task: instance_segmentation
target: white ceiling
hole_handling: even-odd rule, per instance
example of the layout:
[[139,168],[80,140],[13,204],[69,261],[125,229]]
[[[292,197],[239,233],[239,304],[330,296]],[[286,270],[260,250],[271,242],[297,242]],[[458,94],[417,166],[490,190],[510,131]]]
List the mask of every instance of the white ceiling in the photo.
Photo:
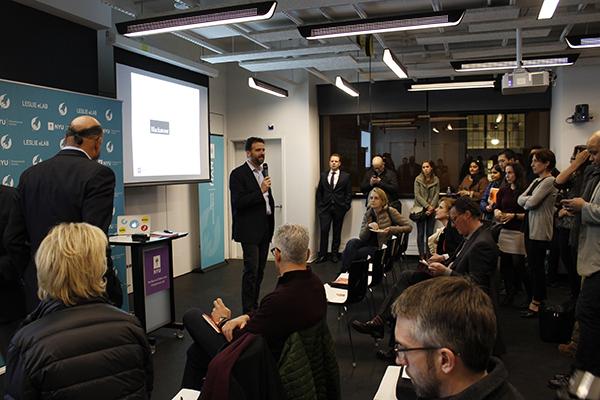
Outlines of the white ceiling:
[[[338,73],[353,81],[371,78],[375,80],[394,79],[395,75],[381,61],[384,46],[389,47],[406,67],[411,78],[448,77],[466,74],[454,72],[449,61],[506,57],[515,58],[515,28],[522,28],[523,56],[581,53],[576,64],[600,64],[600,50],[592,49],[577,51],[568,48],[564,39],[565,35],[600,32],[600,1],[561,0],[553,19],[537,21],[537,17],[542,0],[295,0],[280,0],[275,14],[270,20],[265,21],[193,30],[180,35],[192,39],[203,48],[201,58],[206,64],[235,63],[252,72],[283,71],[294,69],[306,69],[310,72],[331,79]],[[424,12],[465,9],[466,15],[457,27],[392,33],[373,35],[374,56],[370,60],[356,43],[356,38],[339,38],[322,40],[315,43],[303,39],[296,28],[300,25]],[[132,19],[116,9],[128,10],[139,18],[175,11],[173,0],[102,0],[113,7],[113,15],[120,20]],[[176,0],[187,4],[192,8],[214,8],[246,3],[250,1]]]

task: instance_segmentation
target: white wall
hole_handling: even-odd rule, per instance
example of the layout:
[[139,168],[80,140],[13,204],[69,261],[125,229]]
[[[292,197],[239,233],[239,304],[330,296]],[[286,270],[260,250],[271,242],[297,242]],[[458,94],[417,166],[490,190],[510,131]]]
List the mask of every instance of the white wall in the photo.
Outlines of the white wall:
[[[251,73],[231,64],[227,71],[227,148],[233,140],[243,140],[250,136],[282,139],[283,187],[284,198],[275,200],[283,205],[283,218],[286,223],[299,223],[308,227],[311,240],[311,253],[315,253],[317,241],[317,226],[315,222],[315,192],[319,176],[319,144],[318,115],[316,103],[316,89],[307,72],[295,72],[291,78],[284,81],[270,79],[266,77],[258,77],[285,87],[289,92],[289,98],[279,98],[248,88],[247,80]],[[227,194],[226,214],[230,214],[229,203],[229,194]],[[227,175],[234,166],[229,163],[226,167]],[[266,128],[269,124],[274,125],[273,131]],[[267,163],[269,158],[269,148],[266,153]],[[230,224],[226,227],[230,231]]]
[[[580,67],[565,67],[557,70],[557,76],[556,85],[553,89],[552,98],[552,105],[550,123],[550,148],[555,152],[557,160],[557,168],[562,169],[567,166],[574,146],[578,144],[585,144],[589,136],[595,131],[600,130],[600,81],[599,77],[600,65],[589,65]],[[595,117],[591,122],[576,124],[568,124],[564,120],[575,112],[575,104],[589,103],[590,114]]]

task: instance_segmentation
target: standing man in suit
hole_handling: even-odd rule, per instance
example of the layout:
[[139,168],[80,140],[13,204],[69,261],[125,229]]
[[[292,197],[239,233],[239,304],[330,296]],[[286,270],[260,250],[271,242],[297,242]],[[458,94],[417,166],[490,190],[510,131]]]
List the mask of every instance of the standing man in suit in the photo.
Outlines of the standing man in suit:
[[263,138],[251,137],[246,140],[245,147],[247,158],[246,162],[232,171],[229,178],[229,186],[231,194],[232,224],[233,239],[241,244],[243,252],[242,302],[243,312],[247,313],[258,308],[259,293],[270,244],[274,230],[274,201],[271,190],[271,180],[263,167],[265,156],[265,146]]
[[340,170],[341,162],[341,156],[334,152],[330,157],[329,162],[330,170],[327,172],[322,172],[317,190],[317,208],[319,216],[320,226],[320,245],[318,257],[315,263],[324,263],[327,259],[327,251],[330,226],[333,222],[333,234],[331,251],[332,255],[332,262],[336,263],[339,261],[338,252],[340,244],[343,221],[346,212],[350,209],[352,197],[350,174]]
[[0,356],[6,360],[8,345],[12,336],[17,330],[26,314],[25,307],[25,298],[21,278],[23,272],[29,260],[30,251],[27,243],[23,224],[15,219],[19,217],[18,206],[18,191],[14,188],[0,185]]
[[[115,175],[111,169],[97,162],[101,152],[103,137],[103,131],[100,124],[95,118],[86,115],[77,117],[70,123],[65,138],[65,147],[56,155],[50,159],[29,168],[21,175],[18,188],[24,220],[28,237],[31,244],[31,254],[34,255],[40,244],[52,227],[63,222],[85,222],[98,227],[106,234],[112,219],[115,184]],[[107,296],[119,308],[122,303],[122,294],[119,281],[115,273],[110,255],[110,248],[107,246]],[[24,280],[28,310],[30,311],[38,305],[36,268],[32,259],[25,271]]]

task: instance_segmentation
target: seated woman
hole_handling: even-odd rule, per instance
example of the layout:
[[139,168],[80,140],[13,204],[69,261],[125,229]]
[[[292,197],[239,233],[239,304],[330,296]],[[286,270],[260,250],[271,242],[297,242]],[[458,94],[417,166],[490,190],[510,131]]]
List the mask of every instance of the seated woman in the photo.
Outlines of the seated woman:
[[151,352],[145,333],[136,317],[112,306],[106,298],[104,277],[107,267],[106,251],[107,239],[102,230],[86,223],[63,223],[53,228],[40,245],[35,258],[41,303],[24,321],[21,328],[12,339],[8,354],[6,397],[12,399],[90,399],[94,398],[111,399],[150,399],[153,380]]
[[487,177],[486,179],[484,168],[482,164],[479,160],[472,160],[469,165],[469,174],[464,177],[463,181],[459,184],[458,191],[459,196],[465,196],[479,202],[485,190],[489,183]]
[[388,206],[388,200],[385,192],[379,188],[373,188],[369,195],[369,204],[363,218],[359,235],[359,238],[352,239],[347,242],[342,256],[342,265],[341,272],[347,272],[350,266],[353,261],[366,258],[370,255],[372,256],[376,250],[382,247],[392,235],[397,235],[401,233],[411,233],[412,227],[409,220],[401,215],[395,208]]
[[442,198],[440,201],[435,213],[435,219],[443,225],[428,238],[428,244],[429,252],[431,255],[429,261],[444,261],[450,258],[457,248],[461,245],[463,238],[458,232],[450,220],[449,213],[455,202],[455,199],[449,198]]

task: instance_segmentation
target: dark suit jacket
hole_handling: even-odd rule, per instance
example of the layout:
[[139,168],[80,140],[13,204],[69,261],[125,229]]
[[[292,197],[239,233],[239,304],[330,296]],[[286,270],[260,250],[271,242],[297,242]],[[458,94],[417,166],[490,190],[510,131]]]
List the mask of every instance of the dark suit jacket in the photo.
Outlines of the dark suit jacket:
[[350,175],[343,171],[339,171],[339,176],[336,186],[332,189],[328,181],[329,170],[321,173],[321,175],[316,194],[317,202],[317,209],[319,213],[326,212],[333,208],[337,211],[345,213],[351,207],[352,195]]
[[271,240],[274,229],[274,217],[275,207],[271,189],[269,189],[268,194],[270,207],[272,212],[270,216],[266,214],[266,207],[263,194],[253,173],[247,163],[245,163],[231,171],[229,179],[229,185],[231,196],[233,235],[234,240],[241,243],[257,244],[261,242],[266,235]]
[[398,197],[398,185],[396,173],[392,170],[386,168],[380,176],[381,180],[376,186],[371,186],[370,182],[370,178],[378,174],[371,166],[366,172],[363,178],[361,185],[361,190],[364,194],[368,194],[374,187],[378,187],[385,191],[388,198],[388,202],[395,201]]
[[492,236],[491,230],[483,225],[475,231],[469,240],[464,243],[463,247],[458,254],[448,260],[448,265],[452,263],[451,267],[453,271],[451,275],[461,275],[468,276],[482,288],[490,294],[491,280],[497,268],[497,259],[499,254],[497,245]]
[[[90,159],[81,151],[66,148],[50,159],[29,168],[21,175],[18,188],[28,236],[31,246],[31,254],[34,255],[42,241],[52,227],[63,222],[85,222],[98,227],[107,233],[112,218],[115,183],[115,175],[111,169]],[[28,301],[32,301],[33,291],[37,289],[37,281],[34,268],[27,268],[24,278]],[[113,267],[111,260],[108,256],[109,266]],[[33,261],[29,264],[33,267]]]
[[0,185],[0,323],[15,321],[25,316],[25,298],[21,278],[24,270],[29,260],[29,248],[27,244],[24,224],[19,220],[18,201],[18,193],[16,189]]

